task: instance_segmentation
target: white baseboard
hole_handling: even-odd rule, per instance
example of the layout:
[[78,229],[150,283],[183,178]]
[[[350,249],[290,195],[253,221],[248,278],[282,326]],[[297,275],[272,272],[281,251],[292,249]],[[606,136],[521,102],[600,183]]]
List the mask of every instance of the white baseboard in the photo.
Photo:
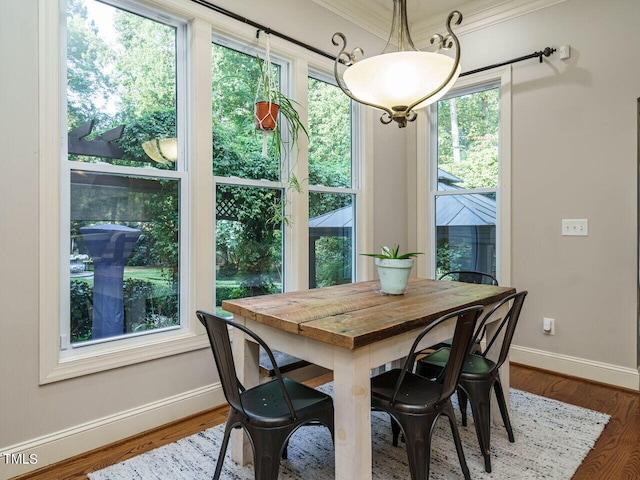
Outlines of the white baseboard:
[[637,369],[622,367],[559,354],[555,354],[550,352],[512,345],[510,351],[510,361],[563,374],[636,391],[640,391],[640,376]]
[[208,409],[225,402],[220,383],[216,383],[155,402],[66,429],[18,444],[0,448],[0,479],[5,480],[43,467],[140,433],[145,431]]

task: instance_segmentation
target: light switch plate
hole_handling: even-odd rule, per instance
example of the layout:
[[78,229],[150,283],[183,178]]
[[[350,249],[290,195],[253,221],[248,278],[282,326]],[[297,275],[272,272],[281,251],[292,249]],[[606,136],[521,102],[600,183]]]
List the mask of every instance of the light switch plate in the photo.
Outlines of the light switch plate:
[[562,219],[562,236],[588,236],[588,219]]

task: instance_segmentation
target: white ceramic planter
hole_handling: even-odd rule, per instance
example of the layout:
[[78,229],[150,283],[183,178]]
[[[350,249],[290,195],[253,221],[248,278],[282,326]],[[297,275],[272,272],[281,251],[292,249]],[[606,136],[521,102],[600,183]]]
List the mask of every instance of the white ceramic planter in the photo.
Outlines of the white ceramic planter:
[[414,263],[414,259],[384,259],[376,258],[375,261],[381,285],[381,292],[393,295],[400,295],[405,293],[409,276]]

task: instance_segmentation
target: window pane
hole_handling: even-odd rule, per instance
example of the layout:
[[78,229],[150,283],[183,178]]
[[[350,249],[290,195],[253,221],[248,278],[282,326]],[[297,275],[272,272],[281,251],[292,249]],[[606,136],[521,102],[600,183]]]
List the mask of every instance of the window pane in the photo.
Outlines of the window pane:
[[482,91],[439,101],[437,106],[438,116],[438,154],[437,158],[439,173],[439,190],[445,189],[443,183],[467,189],[498,186],[499,120],[499,87]]
[[351,117],[350,100],[338,87],[313,78],[308,78],[309,157],[309,184],[314,185],[321,185],[335,187],[351,187],[352,183],[351,160]]
[[137,177],[101,174],[73,171],[71,177],[70,270],[71,274],[70,295],[70,308],[71,342],[75,343],[179,325],[178,212],[179,189],[177,180],[160,180]]
[[353,196],[348,194],[310,193],[309,198],[309,236],[310,252],[309,267],[310,275],[309,282],[310,288],[322,287],[339,284],[349,283],[353,281],[353,241],[354,207]]
[[283,292],[282,264],[283,223],[282,210],[282,190],[274,189],[218,185],[216,192],[216,305],[219,314],[227,315],[220,308],[222,300]]
[[471,270],[489,273],[495,276],[496,272],[496,207],[495,194],[460,194],[436,196],[437,256],[437,276],[449,271],[458,270]]
[[[280,162],[273,143],[274,137],[279,131],[264,134],[256,129],[254,106],[260,75],[260,66],[256,56],[246,54],[213,43],[212,52],[213,98],[213,174],[219,176],[234,176],[251,179],[280,180]],[[280,75],[280,67],[274,64],[274,83],[278,87]],[[267,142],[267,156],[262,157],[263,141]]]
[[67,75],[68,159],[85,162],[105,162],[110,164],[174,169],[177,156],[176,123],[176,28],[93,0],[69,0],[67,5]]

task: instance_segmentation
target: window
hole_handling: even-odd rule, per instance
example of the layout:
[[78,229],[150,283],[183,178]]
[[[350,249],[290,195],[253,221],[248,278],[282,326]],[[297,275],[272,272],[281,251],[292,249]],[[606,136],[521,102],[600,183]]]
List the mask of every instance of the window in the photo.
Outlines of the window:
[[[294,260],[301,250],[299,245],[309,243],[308,256],[301,260],[308,262],[308,284],[311,288],[353,281],[355,277],[353,257],[355,236],[353,228],[357,191],[352,158],[352,110],[350,100],[321,73],[315,73],[307,79],[307,100],[292,99],[294,107],[300,112],[307,110],[308,155],[288,138],[288,129],[283,126],[279,132],[265,133],[257,130],[253,104],[257,99],[256,88],[260,86],[264,53],[223,37],[214,36],[212,51],[213,63],[213,128],[214,132],[213,171],[216,187],[216,304],[218,313],[224,315],[221,304],[226,299],[280,292],[287,289],[286,272],[292,269],[307,270]],[[274,68],[272,81],[282,93],[290,97],[288,85],[292,83],[290,62],[271,53],[270,57]],[[290,288],[303,288],[307,284],[301,278],[289,282]],[[305,237],[296,226],[307,221],[309,226]],[[273,140],[281,131],[284,141],[281,146]],[[296,172],[309,172],[299,179]],[[280,115],[279,123],[287,121]],[[298,205],[305,205],[304,212]]]
[[[286,178],[288,174],[287,153],[279,150],[274,141],[278,131],[264,134],[256,129],[254,116],[255,88],[258,83],[261,69],[257,53],[241,45],[218,38],[212,47],[213,68],[213,121],[214,143],[212,167],[216,185],[216,247],[216,308],[219,315],[229,315],[221,309],[222,300],[282,292],[284,283],[283,239],[285,222],[289,221],[285,207]],[[286,93],[287,63],[274,59],[273,83]]]
[[[41,43],[41,123],[43,127],[41,155],[41,231],[51,241],[41,247],[41,383],[46,383],[189,350],[205,344],[205,337],[189,327],[187,302],[187,251],[184,240],[188,226],[187,208],[189,187],[185,156],[186,22],[126,0],[60,0],[59,5],[43,5],[47,13],[40,18],[43,38],[55,41]],[[52,127],[59,124],[59,134]]]
[[[331,63],[283,42],[277,43],[272,80],[280,91],[295,100],[306,130],[317,132],[301,138],[295,148],[286,131],[279,146],[273,134],[263,136],[254,127],[252,85],[260,69],[256,56],[265,53],[241,25],[230,26],[227,18],[193,18],[193,9],[180,5],[157,7],[133,0],[60,0],[41,3],[40,82],[40,232],[49,241],[40,243],[40,382],[48,383],[205,347],[208,339],[198,324],[190,320],[196,308],[218,308],[224,299],[307,288],[312,267],[309,252],[310,220],[340,211],[348,212],[343,230],[323,234],[318,249],[324,270],[312,276],[318,286],[354,280],[353,242],[366,236],[354,234],[356,206],[361,220],[368,214],[358,183],[361,166],[357,153],[363,130],[346,99],[332,93],[318,100],[307,96],[307,88],[326,93],[336,89],[319,73],[309,78],[309,64],[315,72],[330,71]],[[325,103],[341,111],[331,114],[340,125],[334,143],[322,145],[325,125],[319,114]],[[212,65],[191,60],[207,51],[212,52]],[[314,142],[316,152],[309,158],[309,142]]]
[[63,181],[70,185],[68,201],[69,209],[69,315],[62,318],[62,348],[78,347],[85,343],[180,326],[180,192],[183,179],[179,172],[184,169],[184,162],[178,158],[178,60],[178,52],[183,50],[184,25],[156,21],[148,16],[92,0],[67,0],[66,83],[68,149],[63,160]]
[[355,203],[352,152],[352,116],[351,101],[338,87],[327,81],[319,74],[308,78],[309,156],[309,255],[309,286],[312,288],[352,282],[354,278],[354,221]]
[[436,278],[447,271],[458,270],[471,270],[484,272],[495,276],[502,282],[508,281],[509,223],[509,192],[510,160],[509,155],[510,69],[501,72],[460,79],[453,91],[429,107],[429,149],[429,182],[428,209],[419,210],[430,219],[427,229],[429,240],[429,275]]
[[499,86],[491,85],[464,92],[456,92],[435,103],[437,126],[433,133],[437,136],[437,155],[436,159],[437,175],[437,185],[432,185],[435,198],[436,264],[436,276],[448,271],[465,270],[481,271],[492,275],[496,275],[496,197],[498,182],[499,122]]

